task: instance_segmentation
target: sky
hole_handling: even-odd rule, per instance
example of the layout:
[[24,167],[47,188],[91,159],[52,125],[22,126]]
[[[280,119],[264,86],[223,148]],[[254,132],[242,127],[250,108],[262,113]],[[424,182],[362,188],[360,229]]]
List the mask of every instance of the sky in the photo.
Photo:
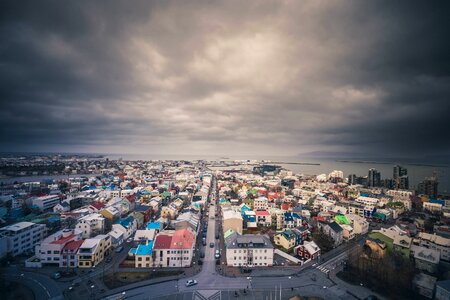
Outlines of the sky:
[[0,9],[0,150],[23,152],[59,152],[255,155],[301,155],[307,153],[362,153],[403,157],[442,157],[450,154],[450,70],[449,5],[443,1],[430,5],[425,1],[248,1],[1,1]]

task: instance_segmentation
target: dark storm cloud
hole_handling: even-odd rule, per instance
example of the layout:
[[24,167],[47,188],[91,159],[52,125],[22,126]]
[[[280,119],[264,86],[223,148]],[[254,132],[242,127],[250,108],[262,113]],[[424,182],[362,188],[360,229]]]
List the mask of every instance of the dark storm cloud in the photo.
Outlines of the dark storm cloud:
[[429,5],[406,2],[244,1],[133,1],[83,2],[37,1],[23,2],[11,1],[0,4],[0,137],[2,150],[41,151],[45,150],[167,153],[290,154],[322,150],[417,155],[449,152],[450,142],[447,120],[450,113],[450,70],[448,28],[448,5]]

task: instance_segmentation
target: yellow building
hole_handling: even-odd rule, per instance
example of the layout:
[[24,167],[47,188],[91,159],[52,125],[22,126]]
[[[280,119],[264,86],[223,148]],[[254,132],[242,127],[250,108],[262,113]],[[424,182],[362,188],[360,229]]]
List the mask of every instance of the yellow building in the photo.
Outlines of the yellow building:
[[93,267],[100,263],[105,257],[109,252],[112,244],[110,235],[97,235],[96,237],[85,240],[78,250],[77,254],[78,260],[78,267],[83,268],[88,268]]
[[296,236],[291,230],[288,230],[284,231],[275,235],[274,238],[274,242],[275,244],[280,246],[287,250],[291,249],[291,248],[295,247],[296,241]]

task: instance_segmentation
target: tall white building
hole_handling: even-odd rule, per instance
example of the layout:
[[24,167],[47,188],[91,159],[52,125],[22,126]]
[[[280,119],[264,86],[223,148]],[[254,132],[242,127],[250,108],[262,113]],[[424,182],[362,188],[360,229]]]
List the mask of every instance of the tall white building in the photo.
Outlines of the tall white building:
[[7,253],[9,253],[13,256],[19,255],[25,252],[34,250],[35,245],[41,241],[46,235],[47,227],[43,224],[37,224],[30,222],[21,222],[1,228],[0,229],[0,233],[1,239],[3,243],[7,242]]
[[35,251],[36,257],[40,259],[41,264],[53,264],[61,267],[64,266],[64,260],[62,256],[64,247],[69,243],[73,241],[77,241],[81,240],[81,230],[75,229],[76,230],[64,229],[53,234],[49,236],[36,245]]
[[89,238],[98,234],[100,234],[104,232],[105,226],[105,219],[103,215],[96,213],[94,213],[81,217],[76,225],[76,229],[78,229],[82,231],[82,237],[85,238]]
[[32,204],[37,206],[40,210],[44,211],[48,210],[53,209],[53,207],[60,203],[60,199],[59,195],[46,195],[48,196],[44,196],[35,198],[32,200]]

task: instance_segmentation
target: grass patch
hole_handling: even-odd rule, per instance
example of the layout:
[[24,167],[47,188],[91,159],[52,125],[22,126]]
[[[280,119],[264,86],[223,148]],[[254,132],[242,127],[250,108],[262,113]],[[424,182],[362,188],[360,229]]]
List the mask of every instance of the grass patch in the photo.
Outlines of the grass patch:
[[184,271],[179,270],[177,271],[159,271],[151,272],[147,271],[139,272],[119,272],[106,276],[104,280],[104,284],[110,289],[121,287],[129,284],[143,281],[152,279],[159,278],[174,276],[184,273]]

